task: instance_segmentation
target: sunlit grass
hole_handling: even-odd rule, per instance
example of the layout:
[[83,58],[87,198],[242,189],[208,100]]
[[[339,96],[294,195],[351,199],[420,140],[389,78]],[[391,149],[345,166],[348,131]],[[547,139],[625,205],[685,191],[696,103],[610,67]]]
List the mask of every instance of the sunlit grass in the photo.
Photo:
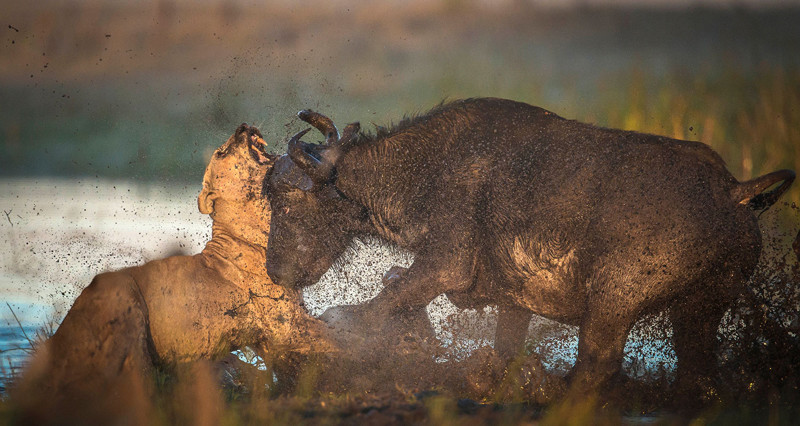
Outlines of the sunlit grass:
[[[746,180],[782,168],[800,170],[800,71],[780,69],[762,69],[751,75],[738,74],[734,69],[708,75],[672,74],[664,78],[654,78],[634,70],[624,79],[629,83],[619,92],[612,91],[602,97],[606,100],[596,107],[598,123],[611,127],[657,134],[685,140],[696,140],[708,144],[722,156],[731,172],[739,179]],[[794,185],[786,199],[796,202],[800,201],[800,186]]]

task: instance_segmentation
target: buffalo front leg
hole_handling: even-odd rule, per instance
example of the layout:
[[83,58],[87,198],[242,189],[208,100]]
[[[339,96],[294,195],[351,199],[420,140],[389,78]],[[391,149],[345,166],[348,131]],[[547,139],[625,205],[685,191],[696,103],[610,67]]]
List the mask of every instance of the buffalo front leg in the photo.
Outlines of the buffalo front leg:
[[[436,336],[427,313],[427,305],[415,308],[393,310],[392,307],[382,307],[386,312],[371,311],[369,307],[373,305],[368,304],[362,305],[344,305],[328,308],[319,318],[337,331],[334,335],[341,345],[347,347],[358,343],[360,338],[366,337],[365,329],[372,327],[382,327],[382,321],[388,321],[393,323],[393,327],[401,334],[418,338],[424,341],[431,341]],[[401,282],[408,268],[394,266],[382,277],[383,292],[403,291],[396,288]],[[371,335],[380,336],[379,332]]]
[[[427,311],[427,305],[415,309],[403,310],[395,318],[406,335],[413,335],[425,341],[432,341],[435,337],[435,333],[429,318]],[[387,291],[394,291],[394,287],[402,282],[402,278],[407,273],[408,268],[394,266],[382,277],[382,284]]]
[[464,233],[454,232],[449,235],[460,235],[458,241],[437,242],[418,255],[410,267],[388,280],[384,289],[373,299],[364,306],[365,316],[373,321],[375,325],[384,326],[386,322],[405,317],[417,318],[426,314],[425,309],[432,300],[443,293],[464,291],[473,284],[474,258],[468,238],[464,237]]
[[489,390],[497,398],[516,400],[527,399],[524,395],[525,383],[530,379],[531,367],[525,348],[525,343],[532,314],[530,310],[516,305],[502,306],[498,306],[498,312],[493,355],[477,372],[470,374],[469,386],[476,392],[484,398],[489,395]]
[[497,324],[495,342],[495,349],[502,358],[507,360],[515,358],[523,354],[525,341],[530,323],[533,314],[529,309],[518,306],[500,306],[498,310]]

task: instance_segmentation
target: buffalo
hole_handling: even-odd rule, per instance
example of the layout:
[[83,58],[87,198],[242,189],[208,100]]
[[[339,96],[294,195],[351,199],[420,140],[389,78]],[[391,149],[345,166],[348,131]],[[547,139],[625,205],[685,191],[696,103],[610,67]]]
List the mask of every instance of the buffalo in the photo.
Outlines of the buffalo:
[[327,140],[321,145],[300,141],[309,128],[289,139],[287,155],[280,158],[265,178],[263,191],[271,204],[272,217],[266,263],[269,275],[279,284],[293,289],[314,283],[342,254],[356,235],[379,236],[415,253],[413,265],[390,280],[382,292],[364,305],[348,310],[352,323],[373,331],[395,327],[398,318],[418,314],[433,299],[444,292],[458,307],[499,306],[496,350],[505,357],[519,353],[532,313],[580,327],[577,361],[570,374],[571,389],[582,394],[605,390],[620,371],[626,337],[639,316],[667,309],[673,327],[679,388],[699,396],[714,380],[716,335],[721,317],[745,287],[759,259],[762,243],[755,212],[769,208],[793,182],[795,173],[784,169],[742,183],[733,177],[718,154],[704,144],[641,133],[604,128],[566,119],[547,110],[511,100],[484,98],[449,102],[371,134],[360,131],[358,123],[349,124],[340,134],[330,119],[313,111],[301,111],[298,116],[321,131]]

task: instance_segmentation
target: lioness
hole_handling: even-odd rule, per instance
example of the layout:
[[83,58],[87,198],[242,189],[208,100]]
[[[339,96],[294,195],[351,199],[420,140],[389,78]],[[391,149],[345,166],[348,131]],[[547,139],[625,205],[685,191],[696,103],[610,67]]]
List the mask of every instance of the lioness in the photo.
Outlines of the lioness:
[[321,323],[308,315],[298,294],[275,285],[268,276],[264,266],[270,218],[269,204],[260,196],[261,185],[275,158],[265,151],[265,143],[258,129],[242,124],[230,138],[214,153],[206,170],[198,203],[199,211],[213,218],[212,237],[201,253],[193,256],[176,256],[113,272],[98,274],[77,299],[57,331],[36,354],[14,394],[26,420],[49,423],[70,423],[75,419],[82,421],[124,417],[137,423],[145,422],[142,407],[149,404],[149,380],[143,380],[155,365],[218,358],[248,344],[271,354],[330,350]]

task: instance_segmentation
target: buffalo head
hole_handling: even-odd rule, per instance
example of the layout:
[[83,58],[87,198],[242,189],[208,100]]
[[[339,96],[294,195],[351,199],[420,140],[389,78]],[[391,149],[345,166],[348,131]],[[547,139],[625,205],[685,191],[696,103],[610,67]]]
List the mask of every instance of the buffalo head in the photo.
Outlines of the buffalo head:
[[366,221],[366,209],[348,198],[337,189],[335,163],[342,148],[346,146],[359,130],[359,123],[350,124],[344,129],[341,137],[330,119],[319,113],[305,110],[298,113],[300,118],[317,128],[326,138],[325,144],[310,144],[299,140],[309,129],[299,132],[291,138],[288,144],[288,154],[279,158],[270,174],[265,177],[263,192],[270,202],[272,214],[266,265],[269,275],[276,283],[288,287],[302,287],[315,283],[346,249],[354,235],[358,233],[362,223]]

